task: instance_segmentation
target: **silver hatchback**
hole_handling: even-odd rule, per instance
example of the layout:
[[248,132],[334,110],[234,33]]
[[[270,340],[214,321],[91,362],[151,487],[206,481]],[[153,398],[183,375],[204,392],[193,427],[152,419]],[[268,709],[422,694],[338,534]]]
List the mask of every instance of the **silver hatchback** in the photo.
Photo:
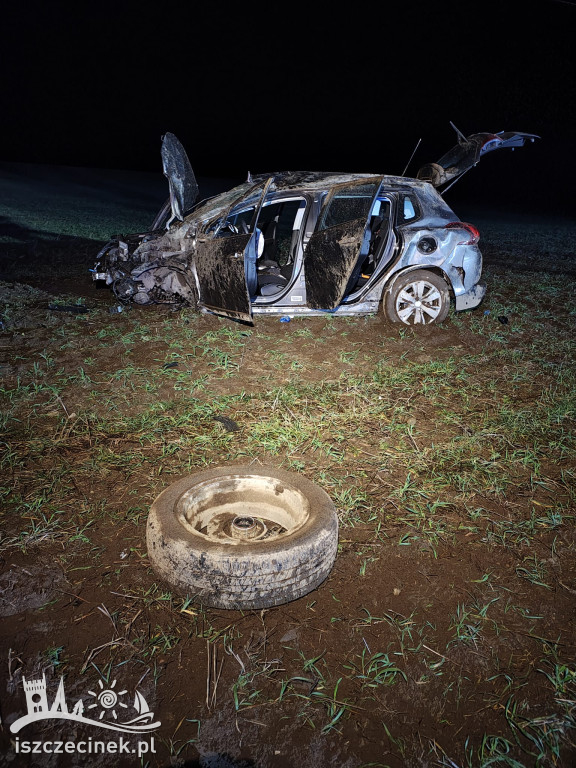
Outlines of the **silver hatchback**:
[[173,134],[165,134],[162,146],[163,167],[170,185],[170,198],[157,216],[150,232],[113,239],[99,252],[92,278],[108,283],[121,302],[185,304],[250,323],[256,314],[295,315],[362,315],[376,312],[381,304],[388,320],[408,324],[438,323],[446,318],[452,300],[456,310],[470,309],[480,304],[487,288],[481,281],[482,263],[476,227],[459,220],[435,188],[452,181],[477,162],[484,147],[519,146],[535,135],[517,134],[476,134],[463,140],[440,161],[423,167],[417,179],[377,174],[288,172],[250,176],[244,184],[197,204],[198,187],[184,148]]

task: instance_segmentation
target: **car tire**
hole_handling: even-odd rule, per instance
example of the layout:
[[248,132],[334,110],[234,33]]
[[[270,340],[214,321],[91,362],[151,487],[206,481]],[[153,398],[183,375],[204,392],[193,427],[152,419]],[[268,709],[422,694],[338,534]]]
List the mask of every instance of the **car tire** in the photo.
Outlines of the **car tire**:
[[246,610],[267,608],[300,598],[320,585],[328,575],[335,560],[338,541],[338,517],[333,503],[323,490],[301,475],[274,468],[235,465],[207,470],[181,479],[164,490],[152,504],[147,523],[147,548],[150,561],[158,575],[180,593],[188,596],[209,607]]
[[428,270],[416,270],[405,274],[397,279],[386,293],[384,303],[386,316],[392,322],[401,322],[408,325],[440,323],[447,318],[450,306],[450,293],[449,288],[445,280],[435,273]]

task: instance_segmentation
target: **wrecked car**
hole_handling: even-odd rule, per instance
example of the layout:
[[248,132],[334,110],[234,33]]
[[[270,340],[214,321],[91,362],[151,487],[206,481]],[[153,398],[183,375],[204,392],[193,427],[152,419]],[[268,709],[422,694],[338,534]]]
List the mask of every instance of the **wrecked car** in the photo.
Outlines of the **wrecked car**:
[[438,323],[445,319],[452,301],[457,311],[476,307],[485,295],[478,229],[458,219],[437,190],[475,166],[482,155],[496,148],[520,146],[538,137],[523,133],[475,134],[467,138],[458,132],[458,145],[439,160],[420,169],[418,179],[367,173],[287,172],[250,176],[242,185],[197,204],[198,185],[183,147],[172,133],[165,134],[162,145],[163,170],[169,182],[170,198],[157,216],[149,232],[116,238],[107,243],[97,257],[92,279],[107,283],[121,302],[184,304],[250,323],[257,314],[300,315],[362,315],[376,312],[381,304],[388,320],[408,324]]

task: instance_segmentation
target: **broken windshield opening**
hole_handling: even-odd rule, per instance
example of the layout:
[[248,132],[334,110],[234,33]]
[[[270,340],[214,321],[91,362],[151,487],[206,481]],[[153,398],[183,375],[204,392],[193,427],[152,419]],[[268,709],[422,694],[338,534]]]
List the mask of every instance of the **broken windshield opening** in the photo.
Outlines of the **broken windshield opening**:
[[246,182],[241,185],[229,191],[209,199],[197,207],[195,211],[195,216],[205,221],[222,214],[231,207],[234,203],[245,195],[251,188],[255,186],[253,182]]

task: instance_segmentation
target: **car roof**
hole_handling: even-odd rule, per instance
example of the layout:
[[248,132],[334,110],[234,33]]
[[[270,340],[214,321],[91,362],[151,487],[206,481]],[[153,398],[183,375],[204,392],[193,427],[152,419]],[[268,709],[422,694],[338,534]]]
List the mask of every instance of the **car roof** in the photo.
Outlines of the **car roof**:
[[245,196],[273,177],[273,184],[269,187],[268,201],[277,200],[286,195],[297,195],[308,192],[313,193],[328,191],[339,185],[365,181],[383,184],[383,192],[393,191],[401,193],[417,192],[420,199],[428,208],[432,207],[440,212],[450,211],[445,202],[430,183],[412,178],[393,176],[383,174],[291,171],[273,172],[249,176],[246,182],[217,196],[202,201],[186,216],[203,220],[213,219],[232,207],[245,202]]
[[385,186],[408,190],[416,188],[424,189],[430,185],[426,182],[410,178],[393,176],[381,174],[362,173],[324,172],[294,171],[287,171],[283,172],[272,172],[250,176],[252,182],[261,183],[274,176],[273,188],[275,191],[292,192],[325,190],[337,185],[355,182],[364,180],[369,181],[383,181]]

